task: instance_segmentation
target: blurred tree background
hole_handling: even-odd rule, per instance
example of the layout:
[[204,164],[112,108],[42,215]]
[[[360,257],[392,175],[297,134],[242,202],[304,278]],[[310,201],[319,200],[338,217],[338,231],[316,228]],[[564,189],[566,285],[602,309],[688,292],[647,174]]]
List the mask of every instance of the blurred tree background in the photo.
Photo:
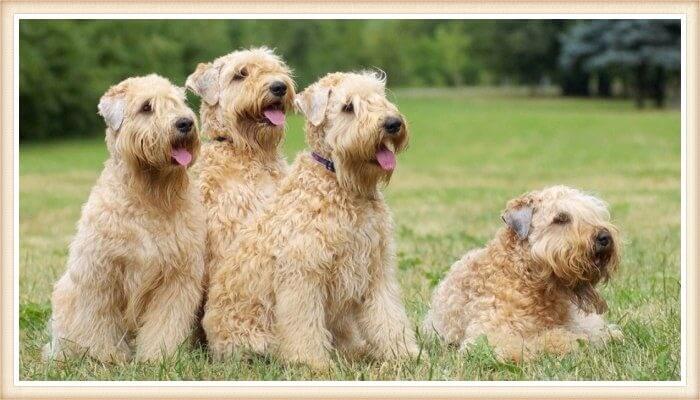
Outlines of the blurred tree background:
[[327,72],[376,67],[387,71],[391,87],[437,87],[479,85],[500,86],[527,86],[532,96],[544,89],[556,88],[558,94],[573,96],[634,97],[638,106],[643,108],[648,98],[658,108],[667,103],[668,93],[678,96],[680,81],[680,21],[665,20],[263,20],[21,20],[20,28],[20,140],[43,139],[70,136],[102,135],[103,126],[96,114],[97,101],[109,86],[129,76],[156,72],[181,85],[197,65],[238,48],[263,45],[275,48],[294,70],[298,86],[302,88]]

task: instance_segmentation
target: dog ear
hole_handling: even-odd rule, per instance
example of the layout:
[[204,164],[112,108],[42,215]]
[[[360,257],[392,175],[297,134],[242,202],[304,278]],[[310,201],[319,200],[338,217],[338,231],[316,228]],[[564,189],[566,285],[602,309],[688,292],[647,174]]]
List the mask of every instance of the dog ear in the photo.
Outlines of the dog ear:
[[220,90],[219,83],[219,78],[221,67],[214,67],[212,63],[200,63],[194,72],[188,76],[185,84],[186,88],[192,91],[203,99],[208,104],[213,106],[218,103]]
[[317,126],[321,124],[325,118],[326,110],[331,91],[329,87],[314,85],[304,90],[302,93],[295,96],[294,103],[296,109],[302,113],[312,125]]
[[98,104],[98,114],[103,117],[108,127],[114,131],[118,131],[123,121],[126,103],[123,93],[119,92],[112,88],[105,93],[101,98]]
[[528,237],[532,220],[533,210],[532,206],[528,205],[524,205],[519,207],[506,210],[501,217],[508,227],[512,229],[517,235],[520,241],[524,240]]

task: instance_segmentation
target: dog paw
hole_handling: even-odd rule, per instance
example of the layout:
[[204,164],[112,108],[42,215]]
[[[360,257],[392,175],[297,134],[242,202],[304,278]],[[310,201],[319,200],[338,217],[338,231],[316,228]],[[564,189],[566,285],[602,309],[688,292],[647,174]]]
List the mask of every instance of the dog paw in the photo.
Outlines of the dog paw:
[[286,362],[290,364],[301,364],[307,366],[313,370],[317,371],[321,371],[329,369],[332,365],[332,361],[329,356],[325,355],[322,356],[320,355],[313,356],[309,355],[304,356],[300,355],[289,356],[283,357]]
[[369,353],[371,349],[368,343],[364,340],[356,340],[354,341],[340,344],[336,347],[338,355],[343,358],[347,360],[360,360]]
[[420,350],[417,344],[415,343],[411,343],[406,346],[405,347],[404,357],[417,358],[419,354]]
[[167,352],[163,349],[155,347],[146,348],[142,347],[136,350],[134,358],[137,362],[156,362],[161,360],[167,357]]
[[388,348],[374,355],[378,358],[386,360],[394,360],[413,359],[417,358],[420,351],[416,343],[413,342],[409,343],[402,343],[394,347]]
[[129,352],[123,351],[119,351],[110,356],[111,362],[117,364],[126,364],[131,362],[132,360],[132,356]]
[[314,358],[314,359],[306,361],[305,364],[306,364],[312,369],[318,371],[328,370],[332,365],[332,361],[330,359],[322,358]]
[[59,357],[57,357],[57,354],[54,354],[53,348],[51,343],[46,343],[42,348],[42,360],[44,361],[55,360],[59,360]]
[[135,358],[135,361],[141,363],[147,363],[156,362],[162,359],[162,357],[158,354],[137,354]]
[[90,351],[89,354],[91,357],[96,359],[104,363],[113,364],[126,364],[132,361],[132,354],[128,348],[116,347],[108,347],[97,351]]
[[617,341],[621,341],[624,339],[624,335],[621,329],[618,325],[614,324],[608,324],[607,327],[607,333],[609,336],[611,340]]

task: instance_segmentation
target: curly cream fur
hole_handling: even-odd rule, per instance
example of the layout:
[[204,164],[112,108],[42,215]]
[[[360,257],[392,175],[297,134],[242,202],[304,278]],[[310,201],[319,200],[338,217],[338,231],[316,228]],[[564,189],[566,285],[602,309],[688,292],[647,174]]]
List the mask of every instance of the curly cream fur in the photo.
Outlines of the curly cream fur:
[[[371,73],[336,73],[328,75],[299,95],[297,103],[309,117],[312,108],[308,101],[317,90],[323,102],[320,118],[306,124],[307,142],[311,150],[333,160],[338,174],[328,171],[307,152],[299,154],[270,207],[239,232],[234,251],[229,252],[212,277],[203,323],[211,351],[218,360],[240,349],[248,349],[259,353],[272,352],[289,362],[301,362],[319,368],[328,366],[333,349],[352,357],[366,351],[380,359],[415,355],[417,351],[413,331],[401,302],[395,271],[392,218],[377,185],[388,180],[390,175],[372,160],[380,142],[388,143],[399,151],[407,143],[407,129],[389,137],[381,128],[381,121],[388,116],[400,116],[395,106],[386,100],[383,80]],[[341,111],[350,99],[355,105],[355,113]]]
[[[195,159],[200,148],[196,129],[185,137],[176,131],[175,121],[184,117],[195,119],[194,114],[185,104],[183,91],[157,75],[127,79],[109,89],[100,102],[100,111],[108,123],[106,142],[110,154],[103,171],[84,206],[75,237],[70,246],[66,272],[56,283],[52,297],[53,314],[51,319],[52,341],[45,348],[45,356],[59,358],[85,354],[105,362],[123,362],[132,358],[132,346],[138,360],[152,360],[172,353],[190,333],[201,296],[201,282],[204,265],[204,232],[203,211],[197,190],[190,182],[186,168],[173,163],[171,156],[174,146],[187,148]],[[154,111],[148,113],[140,112],[145,101],[149,101]]]
[[[424,322],[424,331],[436,334],[447,342],[467,348],[481,335],[485,335],[500,358],[517,360],[533,357],[541,351],[563,354],[576,348],[579,339],[601,344],[612,336],[621,336],[620,332],[607,326],[599,314],[607,307],[594,286],[599,282],[607,280],[618,264],[620,250],[617,230],[609,221],[609,214],[605,203],[594,197],[564,186],[557,186],[526,194],[509,202],[504,215],[529,206],[533,211],[528,237],[521,240],[513,229],[506,227],[499,230],[495,238],[484,248],[471,251],[453,265],[448,274],[435,290],[430,310]],[[594,252],[594,238],[604,228],[612,234],[613,246],[603,257]],[[561,215],[568,216],[569,222],[558,223],[554,220]]]
[[[221,262],[221,258],[231,251],[231,246],[238,231],[270,201],[288,168],[279,148],[284,135],[284,127],[270,125],[264,121],[263,110],[270,105],[280,101],[285,111],[290,109],[294,93],[294,85],[289,67],[269,49],[263,47],[232,52],[209,63],[202,63],[187,79],[186,86],[203,98],[200,112],[203,134],[210,139],[220,138],[224,140],[205,143],[197,170],[207,218],[206,271],[208,277]],[[287,93],[281,99],[272,95],[269,89],[273,81],[283,81],[287,86]]]

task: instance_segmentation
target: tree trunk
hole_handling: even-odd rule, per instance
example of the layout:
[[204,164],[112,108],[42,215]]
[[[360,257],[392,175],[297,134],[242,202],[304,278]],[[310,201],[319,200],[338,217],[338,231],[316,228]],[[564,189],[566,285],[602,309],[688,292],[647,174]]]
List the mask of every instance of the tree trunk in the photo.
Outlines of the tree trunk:
[[644,108],[645,93],[646,79],[646,64],[641,64],[636,67],[635,74],[635,101],[637,108]]
[[625,73],[622,77],[622,90],[621,97],[625,98],[626,99],[630,97],[630,91],[631,93],[630,86],[630,82],[629,74]]
[[653,82],[651,84],[652,93],[654,100],[655,106],[658,108],[663,108],[665,102],[666,94],[666,74],[664,69],[658,66],[655,70]]
[[584,71],[578,66],[571,71],[564,74],[561,78],[561,84],[562,94],[565,96],[590,96],[588,85],[589,79],[589,74]]
[[598,96],[602,97],[607,98],[611,97],[612,93],[612,81],[609,73],[604,71],[598,74],[597,87]]

